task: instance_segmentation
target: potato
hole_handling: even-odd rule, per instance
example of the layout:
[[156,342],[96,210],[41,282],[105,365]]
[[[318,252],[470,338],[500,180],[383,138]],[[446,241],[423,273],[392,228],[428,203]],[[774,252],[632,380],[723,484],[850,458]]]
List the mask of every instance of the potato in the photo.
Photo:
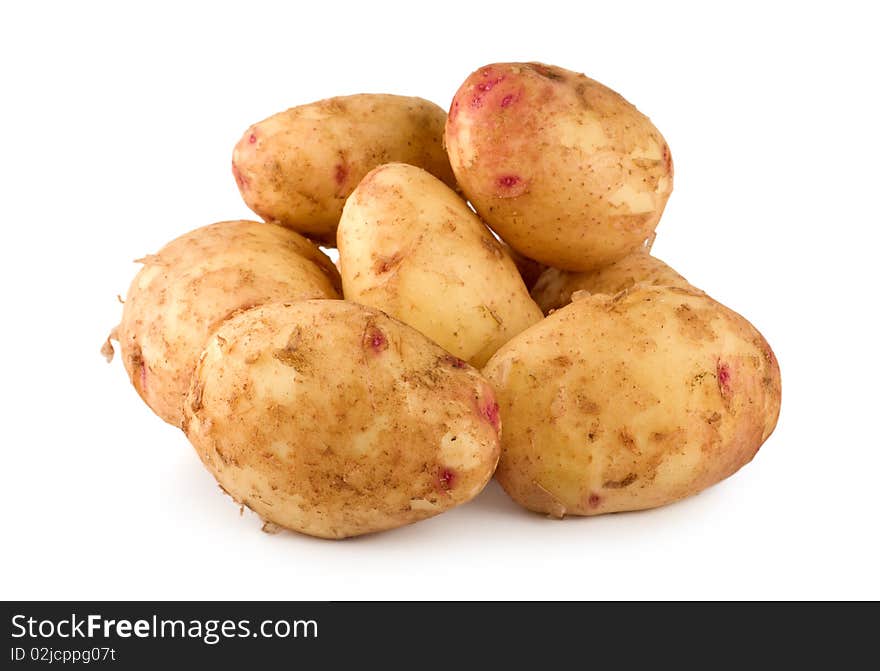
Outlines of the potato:
[[197,229],[174,240],[157,253],[140,260],[144,265],[133,280],[124,304],[122,320],[116,331],[124,364],[134,386],[147,405],[166,422],[179,426],[182,418],[182,406],[196,361],[209,335],[225,319],[235,312],[270,301],[288,301],[315,298],[339,298],[340,281],[333,263],[312,243],[294,232],[279,226],[249,221],[226,221]]
[[451,353],[479,367],[506,341],[543,317],[541,311],[531,299],[513,261],[506,255],[493,235],[454,192],[435,177],[417,167],[398,163],[377,167],[366,176],[348,199],[339,225],[338,238],[344,297],[380,309],[421,331]]
[[673,165],[668,145],[649,119],[614,91],[581,74],[539,63],[498,63],[481,68],[468,77],[455,95],[446,124],[446,142],[452,167],[461,188],[483,220],[519,253],[553,267],[579,271],[591,270],[620,259],[636,249],[652,236],[673,187]]
[[547,269],[546,265],[524,256],[502,241],[500,241],[501,246],[514,262],[527,289],[531,290],[542,273]]
[[600,293],[613,295],[636,285],[669,286],[695,290],[687,280],[666,264],[642,248],[618,261],[595,271],[577,272],[548,268],[539,277],[535,283],[531,293],[532,297],[546,314],[571,302],[572,294],[578,291],[586,291],[592,294]]
[[262,218],[282,224],[326,245],[335,246],[335,233],[345,200],[362,178],[374,167],[391,161],[403,161],[427,169],[452,187],[455,183],[442,142],[446,114],[440,107],[421,98],[372,94],[362,94],[327,99],[293,108],[275,115],[250,127],[235,147],[232,162],[233,173],[246,204]]
[[780,373],[774,354],[760,333],[742,317],[703,294],[678,288],[640,286],[613,296],[577,294],[575,301],[514,338],[491,358],[483,373],[495,388],[505,426],[497,478],[510,497],[528,509],[556,516],[598,514],[655,507],[686,497],[726,478],[750,461],[775,427],[780,407]]
[[493,390],[477,371],[453,357],[413,329],[373,309],[345,301],[317,301],[273,303],[242,312],[224,323],[210,340],[196,370],[186,406],[185,431],[204,463],[228,494],[273,524],[323,538],[342,538],[393,528],[435,515],[476,497],[491,477],[499,455],[500,420]]

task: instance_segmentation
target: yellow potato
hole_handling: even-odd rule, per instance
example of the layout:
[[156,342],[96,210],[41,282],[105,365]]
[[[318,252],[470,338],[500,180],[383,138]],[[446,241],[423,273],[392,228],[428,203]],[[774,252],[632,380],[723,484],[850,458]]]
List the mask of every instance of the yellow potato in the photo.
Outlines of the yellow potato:
[[226,492],[272,524],[320,537],[340,538],[389,529],[430,517],[474,498],[490,479],[499,455],[500,420],[493,390],[477,371],[447,353],[413,329],[373,309],[345,301],[322,300],[290,304],[274,303],[243,312],[225,322],[209,341],[195,373],[187,402],[184,429],[202,460]]
[[677,287],[697,291],[685,279],[665,263],[653,256],[645,249],[640,249],[616,262],[594,271],[578,272],[547,268],[537,279],[531,293],[532,297],[546,314],[571,302],[573,294],[578,291],[586,291],[592,294],[614,294],[637,285],[664,286]]
[[175,239],[156,254],[141,259],[143,266],[132,282],[125,301],[121,323],[115,331],[125,367],[134,386],[147,405],[166,422],[178,426],[182,418],[182,407],[194,366],[207,338],[218,325],[235,312],[267,302],[316,298],[339,298],[340,281],[334,265],[314,244],[292,231],[275,225],[246,221],[227,221],[200,228]]
[[335,246],[335,231],[345,200],[368,171],[381,164],[394,161],[407,162],[424,168],[451,186],[455,183],[442,142],[446,113],[435,104],[420,98],[377,94],[360,94],[332,98],[292,108],[268,118],[250,127],[235,147],[232,164],[234,176],[246,204],[262,218],[282,224],[326,245]]
[[499,63],[480,68],[465,81],[456,94],[448,116],[445,136],[451,164],[459,185],[483,220],[506,242],[522,254],[550,266],[577,271],[591,270],[625,257],[652,236],[673,187],[673,167],[668,145],[650,120],[614,91],[583,75],[557,67],[535,63]]
[[387,164],[371,171],[348,199],[339,225],[338,238],[344,297],[380,309],[421,331],[454,355],[480,366],[511,337],[543,318],[539,307],[532,301],[516,267],[486,227],[451,189],[422,169],[404,164]]
[[504,429],[497,479],[512,498],[526,508],[555,516],[598,514],[655,507],[692,495],[732,474],[749,461],[776,426],[780,405],[780,375],[775,355],[759,332],[747,320],[701,293],[666,287],[636,287],[615,296],[578,294],[573,302],[517,336],[495,354],[482,371],[497,392]]

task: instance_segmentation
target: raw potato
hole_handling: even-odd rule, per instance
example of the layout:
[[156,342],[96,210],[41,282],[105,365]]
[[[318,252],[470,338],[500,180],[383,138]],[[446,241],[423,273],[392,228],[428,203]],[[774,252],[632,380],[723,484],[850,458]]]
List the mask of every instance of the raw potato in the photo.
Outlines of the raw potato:
[[620,259],[636,249],[652,236],[673,187],[673,167],[668,145],[649,119],[614,91],[579,73],[539,63],[499,63],[476,70],[461,86],[452,103],[446,126],[446,141],[452,167],[461,188],[480,215],[504,240],[523,255],[554,267],[578,271],[591,270]]
[[567,271],[549,267],[540,275],[531,292],[532,297],[546,314],[571,302],[573,294],[578,291],[586,291],[592,294],[600,293],[613,295],[637,285],[670,286],[697,291],[687,280],[662,261],[650,255],[647,250],[641,249],[614,263],[594,271],[580,272]]
[[507,340],[542,318],[542,312],[530,297],[516,267],[487,228],[449,187],[422,169],[404,164],[387,164],[371,171],[348,199],[340,222],[338,238],[344,295],[348,299],[380,309],[421,331],[448,351],[479,367]]
[[375,310],[348,302],[327,300],[262,306],[242,313],[225,322],[208,343],[196,371],[187,404],[184,429],[202,460],[228,494],[273,524],[324,538],[343,538],[392,528],[430,517],[474,498],[490,479],[499,457],[500,418],[492,389],[480,374],[411,328]]
[[501,241],[501,246],[514,262],[520,274],[527,289],[531,290],[543,272],[547,270],[547,266],[537,261],[527,258],[505,243]]
[[360,94],[332,98],[293,108],[275,115],[250,127],[234,149],[232,165],[234,176],[245,201],[252,210],[267,221],[276,221],[326,245],[335,246],[335,233],[345,200],[359,182],[372,168],[387,162],[402,161],[424,168],[453,187],[455,183],[442,142],[446,114],[440,107],[421,98],[374,94]]
[[116,331],[125,367],[134,386],[147,405],[166,422],[179,426],[182,419],[182,407],[194,366],[209,335],[226,318],[238,311],[270,301],[288,301],[315,298],[339,298],[340,279],[334,265],[314,244],[292,231],[275,225],[248,221],[226,221],[197,229],[174,240],[157,253],[140,260],[144,265],[132,282],[125,301],[122,320]]
[[614,296],[579,294],[571,304],[559,310],[508,343],[489,362],[483,372],[496,390],[505,427],[497,479],[510,496],[528,509],[556,516],[597,514],[657,507],[696,493],[732,474],[751,459],[776,426],[780,405],[780,374],[774,354],[760,333],[742,317],[703,294],[667,287],[637,287]]

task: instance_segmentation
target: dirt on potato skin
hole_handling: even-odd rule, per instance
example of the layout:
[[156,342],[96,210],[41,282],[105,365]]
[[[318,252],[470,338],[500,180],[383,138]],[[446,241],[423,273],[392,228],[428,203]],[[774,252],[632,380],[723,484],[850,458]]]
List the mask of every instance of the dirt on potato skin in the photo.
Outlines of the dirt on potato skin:
[[584,295],[511,341],[491,359],[483,371],[496,390],[507,430],[502,439],[502,455],[496,477],[511,497],[529,509],[553,515],[591,515],[656,507],[692,495],[733,474],[753,458],[776,424],[782,399],[779,366],[767,342],[747,320],[699,291],[673,287],[638,286],[615,295]]
[[[183,417],[183,403],[197,359],[210,335],[227,320],[238,313],[267,302],[316,298],[338,298],[341,294],[341,280],[335,266],[315,245],[296,233],[276,225],[247,221],[226,221],[196,229],[170,242],[157,253],[139,259],[143,266],[133,279],[123,305],[122,318],[112,337],[118,340],[121,357],[132,384],[149,407],[166,422],[179,427]],[[107,345],[101,351],[107,356]]]
[[274,524],[319,537],[342,538],[393,528],[432,516],[473,498],[491,478],[500,452],[500,423],[493,391],[478,372],[431,343],[419,333],[376,310],[343,301],[307,301],[302,303],[265,305],[226,322],[206,350],[194,375],[183,427],[202,460],[223,487],[234,499]]

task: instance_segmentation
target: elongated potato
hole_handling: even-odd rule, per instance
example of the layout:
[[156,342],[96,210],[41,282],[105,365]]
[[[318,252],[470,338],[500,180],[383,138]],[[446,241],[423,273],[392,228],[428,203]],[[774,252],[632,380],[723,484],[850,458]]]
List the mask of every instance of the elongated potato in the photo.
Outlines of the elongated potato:
[[454,355],[480,367],[504,342],[542,318],[541,309],[532,301],[516,267],[486,227],[451,189],[422,169],[404,164],[387,164],[371,171],[348,199],[340,222],[338,237],[344,295],[348,299],[380,309],[421,331]]
[[374,94],[360,94],[332,98],[288,109],[248,128],[234,149],[232,163],[234,176],[246,204],[262,218],[282,224],[326,245],[335,246],[335,233],[345,200],[359,182],[373,168],[386,162],[401,161],[423,167],[452,187],[455,183],[442,142],[446,114],[440,107],[421,98]]
[[308,301],[292,304],[270,304],[244,312],[226,321],[209,341],[195,373],[186,408],[185,431],[203,461],[227,493],[271,523],[315,536],[340,538],[389,529],[430,517],[473,498],[490,479],[499,455],[500,418],[492,389],[477,371],[447,353],[413,329],[373,309],[345,301]]
[[314,244],[292,231],[275,225],[246,221],[226,221],[197,229],[174,240],[159,251],[140,260],[144,265],[132,282],[125,301],[122,320],[116,331],[125,367],[134,386],[147,405],[166,422],[179,426],[182,418],[182,407],[194,366],[208,336],[221,322],[235,312],[267,302],[316,298],[339,298],[340,281],[334,265]]
[[465,80],[453,100],[446,126],[446,141],[452,167],[460,186],[483,220],[521,254],[551,266],[576,271],[591,270],[615,261],[637,249],[653,233],[672,190],[673,170],[669,146],[650,120],[614,91],[583,75],[557,67],[536,63],[499,63],[480,68]]
[[586,291],[592,294],[600,293],[613,295],[636,285],[669,286],[695,290],[682,276],[662,261],[653,256],[646,250],[640,249],[618,261],[595,271],[579,272],[548,268],[539,276],[531,292],[532,297],[546,314],[571,302],[573,294],[578,291]]
[[483,372],[496,391],[505,425],[497,478],[509,495],[526,508],[555,516],[596,514],[656,507],[695,493],[731,475],[751,459],[776,426],[780,405],[780,375],[775,355],[759,332],[745,319],[701,293],[666,287],[636,287],[615,296],[578,294],[574,301],[510,341],[488,363]]

